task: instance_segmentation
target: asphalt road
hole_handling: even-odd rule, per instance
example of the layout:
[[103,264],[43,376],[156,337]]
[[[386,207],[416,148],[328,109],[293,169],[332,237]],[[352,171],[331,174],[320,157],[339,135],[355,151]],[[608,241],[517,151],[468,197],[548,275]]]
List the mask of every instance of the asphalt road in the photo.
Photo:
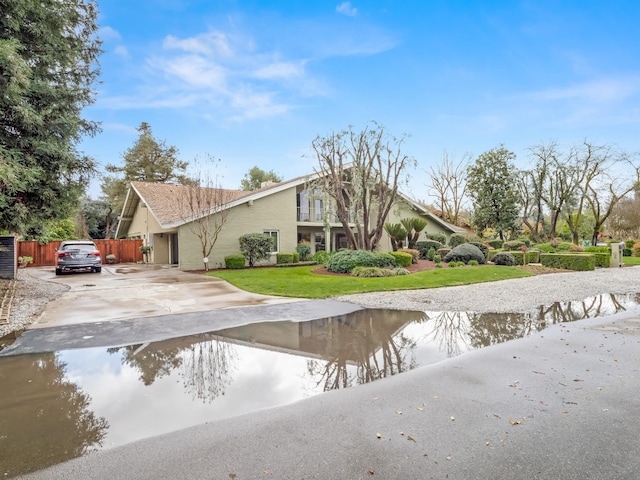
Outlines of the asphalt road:
[[[99,452],[23,477],[33,479],[325,479],[478,479],[640,479],[640,313],[637,309],[608,317],[556,325],[527,338],[482,349],[426,367],[350,389],[329,392],[297,403],[203,425]],[[329,301],[268,304],[257,307],[275,316],[292,315],[287,307],[307,309],[310,316],[321,312],[328,304],[339,310],[346,305]],[[229,322],[241,321],[244,313],[256,306],[225,309]],[[27,332],[45,342],[47,334],[56,331],[49,328]],[[36,344],[36,338],[25,336],[21,349]],[[59,324],[57,329],[86,328],[90,326]],[[134,321],[121,318],[111,323],[116,334],[121,321]],[[178,317],[203,315],[177,311]],[[135,321],[148,322],[143,316]]]

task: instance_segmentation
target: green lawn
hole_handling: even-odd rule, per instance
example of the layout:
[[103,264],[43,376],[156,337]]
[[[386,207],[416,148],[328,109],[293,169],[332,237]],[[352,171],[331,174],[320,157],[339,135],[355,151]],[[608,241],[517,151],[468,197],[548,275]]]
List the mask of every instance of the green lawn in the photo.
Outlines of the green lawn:
[[225,280],[243,290],[254,293],[280,296],[304,298],[326,298],[338,295],[380,291],[432,288],[478,283],[531,276],[533,274],[517,267],[495,266],[486,266],[447,268],[422,271],[410,275],[381,278],[367,278],[321,275],[312,273],[318,266],[259,268],[237,270],[229,269],[212,271],[208,274]]
[[623,264],[626,265],[640,265],[640,257],[623,257]]

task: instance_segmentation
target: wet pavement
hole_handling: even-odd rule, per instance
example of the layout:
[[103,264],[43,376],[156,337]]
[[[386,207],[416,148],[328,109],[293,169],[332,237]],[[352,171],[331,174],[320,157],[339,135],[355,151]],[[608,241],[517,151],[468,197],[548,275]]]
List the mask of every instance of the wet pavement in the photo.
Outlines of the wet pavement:
[[104,265],[101,273],[83,272],[56,276],[53,267],[30,268],[25,271],[30,275],[48,281],[63,283],[71,289],[59,299],[50,303],[42,314],[29,328],[38,328],[121,319],[145,317],[169,314],[197,312],[233,307],[285,303],[298,300],[290,298],[259,295],[243,291],[218,278],[183,271],[164,265],[123,264],[110,266]]
[[[640,477],[640,325],[637,297],[601,297],[539,308],[552,317],[514,315],[508,318],[470,312],[425,312],[424,318],[398,324],[391,337],[395,346],[404,333],[422,323],[439,324],[438,351],[468,353],[418,369],[404,348],[403,374],[370,383],[354,381],[359,387],[342,390],[341,384],[374,371],[363,367],[362,357],[370,362],[376,355],[344,356],[342,363],[311,354],[318,345],[273,344],[273,340],[293,341],[280,319],[315,321],[323,311],[332,316],[365,314],[359,307],[338,302],[267,299],[265,304],[232,309],[221,303],[215,311],[187,310],[198,306],[156,302],[153,316],[117,320],[83,324],[55,323],[65,312],[43,318],[57,327],[31,329],[4,354],[23,353],[0,360],[16,363],[10,371],[17,375],[17,389],[29,397],[29,383],[47,384],[50,395],[45,402],[36,395],[9,408],[56,412],[41,438],[25,430],[23,439],[47,446],[58,441],[71,456],[84,455],[102,442],[126,443],[136,439],[124,437],[154,423],[154,407],[162,407],[165,391],[161,378],[170,377],[172,349],[186,348],[179,361],[192,373],[171,380],[199,402],[211,397],[224,398],[231,384],[223,381],[221,345],[217,338],[206,338],[205,325],[216,325],[215,337],[226,335],[223,345],[253,350],[284,350],[287,357],[307,363],[294,378],[309,377],[324,394],[299,399],[292,405],[259,404],[259,411],[232,411],[236,404],[251,402],[247,394],[221,408],[234,417],[194,421],[190,428],[147,438],[93,453],[24,477],[48,479],[87,478],[175,478],[300,479],[513,478],[564,479]],[[107,381],[115,364],[130,383],[161,386],[147,407],[151,416],[133,415],[126,420],[131,427],[115,427],[122,440],[108,440],[109,417],[103,413],[127,395]],[[263,357],[249,369],[257,374],[244,382],[259,400],[280,395],[291,377],[277,379],[271,374],[279,369],[278,359]],[[398,350],[378,347],[378,364],[397,369]],[[91,288],[87,274],[65,278],[79,294]],[[489,345],[522,330],[528,337],[473,351],[471,347]],[[189,340],[171,339],[180,331],[206,339],[187,348]],[[96,355],[98,369],[84,374],[78,366],[90,364],[83,354]],[[108,393],[98,411],[88,407],[101,389]],[[85,442],[72,433],[82,426],[88,427]],[[341,333],[330,337],[335,359]],[[274,331],[251,326],[259,318]],[[105,359],[103,348],[83,348],[114,345]],[[574,323],[553,323],[581,319],[584,311],[593,313]],[[186,310],[167,314],[168,306]],[[218,368],[200,368],[214,360]],[[98,301],[109,305],[105,294]],[[188,407],[178,417],[189,416]],[[58,408],[62,399],[69,408]]]

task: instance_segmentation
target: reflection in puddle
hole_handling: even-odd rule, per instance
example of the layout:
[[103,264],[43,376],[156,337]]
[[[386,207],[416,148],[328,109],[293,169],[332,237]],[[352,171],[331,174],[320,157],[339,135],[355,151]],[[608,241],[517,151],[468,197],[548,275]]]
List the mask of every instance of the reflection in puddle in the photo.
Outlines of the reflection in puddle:
[[152,343],[105,349],[99,348],[7,357],[0,357],[0,475],[8,477],[47,467],[101,448],[107,448],[190,426],[296,401],[326,391],[369,382],[442,360],[478,348],[530,335],[552,324],[612,314],[635,307],[640,303],[640,295],[601,295],[578,302],[569,302],[540,307],[528,313],[507,314],[460,312],[412,312],[368,309],[346,315],[305,322],[266,322]]

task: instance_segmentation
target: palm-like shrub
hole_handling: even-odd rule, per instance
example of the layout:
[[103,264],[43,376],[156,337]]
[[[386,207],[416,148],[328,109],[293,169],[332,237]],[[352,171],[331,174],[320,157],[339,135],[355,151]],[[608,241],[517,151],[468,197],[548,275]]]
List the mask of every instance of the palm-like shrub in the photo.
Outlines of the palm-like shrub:
[[403,242],[407,235],[407,231],[402,224],[394,224],[386,223],[384,226],[385,232],[389,235],[391,242],[393,251],[397,251],[398,249],[403,247]]
[[444,258],[444,262],[461,262],[468,263],[471,259],[476,260],[480,264],[486,263],[485,257],[481,250],[473,244],[465,243],[454,247]]

